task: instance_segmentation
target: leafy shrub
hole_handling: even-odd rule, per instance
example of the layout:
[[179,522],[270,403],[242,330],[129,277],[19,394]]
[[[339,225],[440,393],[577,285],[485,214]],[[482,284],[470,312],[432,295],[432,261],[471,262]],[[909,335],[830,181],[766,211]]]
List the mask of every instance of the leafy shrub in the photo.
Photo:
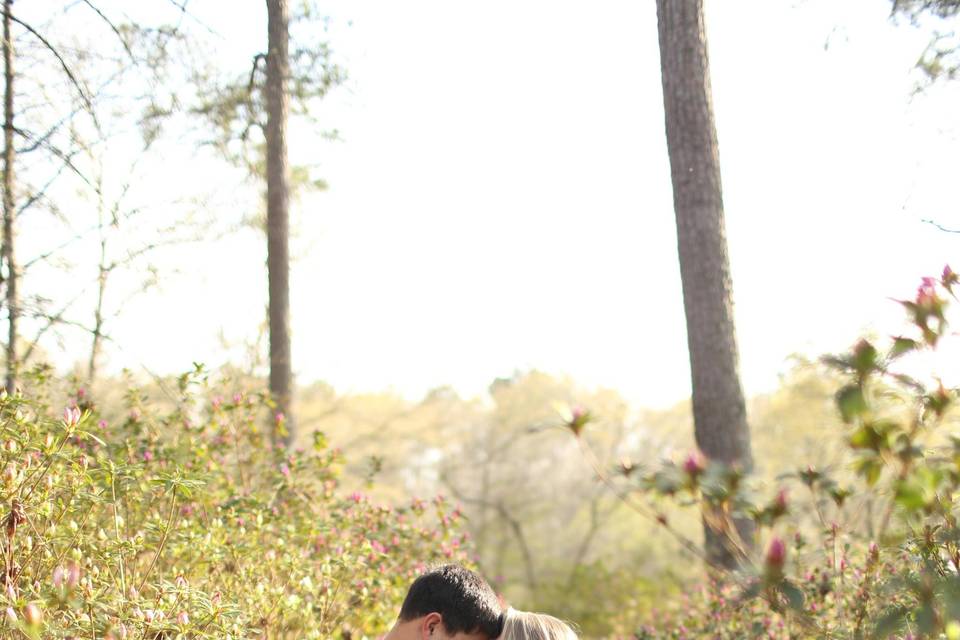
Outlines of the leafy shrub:
[[0,453],[2,516],[2,637],[59,638],[349,638],[379,634],[390,624],[412,576],[427,562],[464,560],[463,537],[457,531],[459,512],[439,498],[429,503],[418,500],[403,508],[380,506],[361,494],[340,495],[336,471],[342,457],[317,434],[311,450],[291,453],[271,446],[271,431],[282,431],[283,416],[276,416],[273,430],[261,428],[271,410],[266,395],[238,391],[225,399],[211,392],[201,368],[178,379],[177,389],[163,408],[134,391],[128,394],[128,414],[110,422],[100,416],[94,402],[81,390],[59,418],[52,408],[49,377],[38,371],[26,394],[0,398]]
[[[843,383],[836,395],[838,429],[844,429],[848,464],[835,468],[806,466],[781,476],[779,486],[759,486],[756,479],[692,453],[684,461],[645,471],[625,462],[618,482],[610,473],[606,479],[631,504],[681,541],[689,557],[707,564],[709,579],[701,587],[663,604],[635,634],[635,638],[960,638],[960,497],[960,438],[954,413],[959,390],[904,374],[901,364],[914,355],[938,350],[954,336],[948,330],[947,309],[956,296],[960,278],[947,266],[940,279],[924,278],[914,299],[899,301],[909,315],[910,333],[892,338],[883,349],[864,339],[848,353],[824,358],[824,364],[842,373]],[[725,538],[728,548],[741,558],[740,570],[730,571],[711,565],[703,549],[672,526],[664,504],[698,508],[705,522]],[[751,518],[756,526],[755,540],[740,540],[733,519]],[[570,419],[570,429],[579,436],[587,414],[580,412],[581,420]]]

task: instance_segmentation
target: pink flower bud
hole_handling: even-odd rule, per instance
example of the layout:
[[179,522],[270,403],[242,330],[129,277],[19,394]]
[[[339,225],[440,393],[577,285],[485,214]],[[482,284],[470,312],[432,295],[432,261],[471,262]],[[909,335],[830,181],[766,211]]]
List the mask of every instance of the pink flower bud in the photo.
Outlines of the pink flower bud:
[[18,621],[18,618],[13,608],[8,606],[5,611],[5,616],[6,622],[10,625],[16,625]]
[[76,563],[71,563],[67,571],[67,586],[71,589],[76,588],[80,582],[81,574],[80,566]]
[[698,451],[694,451],[687,456],[683,464],[684,471],[691,476],[696,477],[703,473],[705,471],[706,465],[702,454]]
[[67,407],[63,413],[63,422],[68,427],[74,427],[79,424],[81,417],[81,410],[75,406],[73,407]]
[[24,612],[24,619],[29,626],[38,626],[42,624],[43,620],[43,614],[39,607],[36,604],[30,603],[26,605]]
[[936,282],[935,278],[925,277],[921,279],[921,285],[918,287],[916,295],[916,304],[922,307],[931,307],[935,305],[938,300],[936,289]]
[[781,512],[785,512],[788,508],[788,496],[786,488],[781,488],[778,492],[775,501],[775,506],[777,510]]
[[189,624],[189,617],[186,611],[180,611],[177,616],[177,623],[182,626],[185,626]]
[[12,462],[5,467],[3,474],[3,482],[7,487],[11,487],[15,483],[18,476],[18,472],[16,467]]
[[52,577],[52,583],[55,589],[60,589],[63,585],[65,576],[65,572],[62,566],[58,566],[53,570]]
[[786,546],[783,540],[778,537],[773,537],[770,542],[767,549],[765,560],[767,567],[778,571],[784,566],[786,558]]

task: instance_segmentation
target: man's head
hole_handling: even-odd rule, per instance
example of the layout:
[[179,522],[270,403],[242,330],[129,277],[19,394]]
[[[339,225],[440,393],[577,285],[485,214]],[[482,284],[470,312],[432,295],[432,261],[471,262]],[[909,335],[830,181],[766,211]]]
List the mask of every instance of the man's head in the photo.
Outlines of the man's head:
[[502,609],[497,597],[491,587],[476,573],[457,565],[445,565],[433,569],[419,576],[412,584],[403,603],[398,620],[384,640],[492,640],[500,635],[502,624]]

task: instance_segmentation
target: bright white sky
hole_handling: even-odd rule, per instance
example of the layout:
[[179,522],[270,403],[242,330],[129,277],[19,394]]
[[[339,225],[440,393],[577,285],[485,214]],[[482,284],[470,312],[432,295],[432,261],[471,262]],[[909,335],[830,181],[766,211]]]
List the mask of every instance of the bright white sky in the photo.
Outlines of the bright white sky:
[[[323,126],[340,130],[344,142],[328,143],[301,126],[291,144],[295,158],[317,162],[331,189],[298,202],[292,294],[295,371],[301,384],[323,378],[343,392],[392,388],[412,398],[447,382],[466,395],[481,394],[494,377],[533,367],[616,388],[636,403],[665,406],[689,395],[688,366],[668,162],[665,147],[654,2],[630,0],[336,1],[325,3],[331,17],[331,43],[351,77],[347,86],[328,99]],[[926,218],[960,228],[960,182],[956,178],[960,116],[960,84],[913,97],[914,62],[927,42],[927,32],[890,24],[885,0],[708,0],[708,28],[743,376],[748,393],[773,387],[791,352],[815,354],[846,347],[867,327],[884,334],[900,331],[900,310],[888,297],[910,297],[920,276],[938,274],[944,263],[957,258],[960,239],[922,222]],[[163,289],[131,300],[112,335],[124,351],[108,346],[109,369],[144,363],[156,372],[179,372],[198,359],[215,365],[238,354],[220,346],[219,333],[236,345],[253,336],[262,321],[266,291],[263,242],[256,234],[240,232],[204,248],[180,249],[176,259],[184,275],[168,277]],[[231,3],[230,17],[223,16],[224,3],[196,0],[189,8],[224,37],[218,52],[246,63],[266,38],[263,2]],[[184,144],[158,162],[157,189],[232,188],[228,174]]]

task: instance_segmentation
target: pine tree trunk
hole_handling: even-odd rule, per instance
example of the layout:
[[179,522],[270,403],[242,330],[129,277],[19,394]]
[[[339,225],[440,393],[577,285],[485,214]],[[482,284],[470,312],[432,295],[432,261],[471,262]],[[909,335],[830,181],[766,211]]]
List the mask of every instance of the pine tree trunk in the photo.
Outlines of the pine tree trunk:
[[270,389],[278,405],[278,410],[284,414],[287,431],[286,444],[290,444],[294,437],[294,422],[291,409],[292,391],[289,285],[289,173],[286,135],[288,115],[289,37],[289,10],[287,0],[267,0],[268,18],[268,48],[265,93],[267,113],[266,136],[267,220],[267,260],[268,272],[270,351]]
[[6,267],[6,303],[8,314],[8,336],[6,350],[6,368],[5,387],[8,394],[13,394],[16,388],[19,364],[17,349],[18,320],[20,311],[18,297],[19,274],[15,253],[15,221],[16,215],[14,193],[14,161],[15,157],[14,144],[13,104],[14,99],[13,46],[11,34],[11,20],[12,0],[4,0],[4,40],[3,44],[4,66],[4,146],[3,187],[3,236],[2,257]]
[[[696,444],[707,458],[749,470],[752,466],[751,445],[740,378],[733,312],[732,285],[727,250],[717,137],[715,127],[702,0],[657,0],[661,65],[667,141],[670,161],[692,382],[692,395]],[[713,562],[730,567],[737,563],[736,555],[724,541],[725,537],[705,524],[707,554]],[[752,529],[746,521],[736,523],[745,544],[752,544]]]
[[94,320],[88,366],[87,384],[92,385],[96,379],[103,336],[105,291],[110,270],[107,260],[107,241],[104,228],[104,209],[102,180],[98,179],[98,191],[100,198],[98,213],[99,218],[98,223],[100,251],[97,282],[97,299],[94,311]]

